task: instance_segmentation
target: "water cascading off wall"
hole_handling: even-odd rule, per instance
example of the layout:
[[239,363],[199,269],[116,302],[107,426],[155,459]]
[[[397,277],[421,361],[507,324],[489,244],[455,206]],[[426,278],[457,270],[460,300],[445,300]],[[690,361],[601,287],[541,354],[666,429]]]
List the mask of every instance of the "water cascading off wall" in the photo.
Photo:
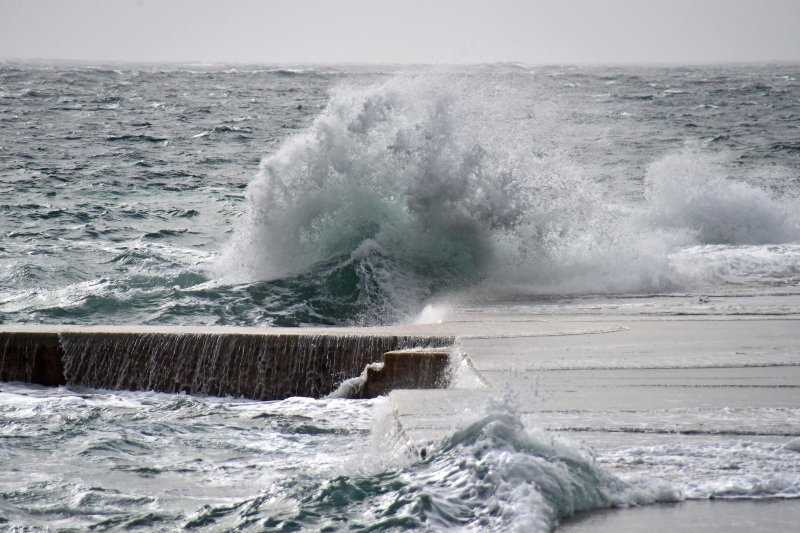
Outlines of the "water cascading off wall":
[[343,381],[358,376],[368,364],[381,361],[385,352],[412,347],[441,347],[453,345],[451,337],[414,337],[383,335],[316,334],[146,331],[76,331],[30,331],[0,332],[0,380],[39,383],[45,385],[75,385],[93,388],[123,390],[143,390],[172,393],[181,392],[219,396],[233,396],[261,400],[273,400],[296,396],[320,397],[330,393]]

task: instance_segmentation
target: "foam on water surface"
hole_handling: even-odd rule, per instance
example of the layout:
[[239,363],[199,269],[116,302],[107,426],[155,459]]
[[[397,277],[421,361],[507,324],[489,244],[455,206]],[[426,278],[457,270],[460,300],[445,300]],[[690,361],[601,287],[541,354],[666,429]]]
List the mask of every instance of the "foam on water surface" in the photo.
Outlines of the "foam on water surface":
[[536,427],[506,406],[491,404],[486,411],[439,442],[418,450],[405,445],[385,400],[289,399],[273,403],[158,394],[41,388],[4,384],[0,392],[3,444],[0,454],[8,467],[0,477],[4,525],[47,525],[51,527],[120,527],[237,529],[370,527],[377,530],[442,529],[545,531],[578,511],[706,498],[800,498],[800,456],[791,443],[744,439],[723,441],[710,436],[660,438],[630,437],[591,449]]
[[546,531],[561,518],[581,510],[679,499],[681,492],[662,482],[642,480],[626,481],[605,472],[588,452],[539,430],[525,428],[516,414],[500,406],[419,456],[401,442],[384,400],[369,401],[292,399],[266,403],[170,395],[53,389],[3,385],[0,395],[3,441],[0,453],[7,468],[0,477],[5,525],[47,525],[51,527],[189,527],[254,529],[279,528],[371,527],[380,530],[435,528],[503,529]]
[[361,449],[372,424],[372,401],[292,399],[269,403],[144,393],[103,392],[60,389],[42,389],[4,384],[0,399],[2,409],[3,457],[2,491],[7,524],[28,525],[38,524],[53,527],[121,526],[178,527],[186,523],[192,513],[202,511],[203,505],[218,505],[246,497],[259,488],[311,470],[322,478],[340,469],[343,448],[355,454]]

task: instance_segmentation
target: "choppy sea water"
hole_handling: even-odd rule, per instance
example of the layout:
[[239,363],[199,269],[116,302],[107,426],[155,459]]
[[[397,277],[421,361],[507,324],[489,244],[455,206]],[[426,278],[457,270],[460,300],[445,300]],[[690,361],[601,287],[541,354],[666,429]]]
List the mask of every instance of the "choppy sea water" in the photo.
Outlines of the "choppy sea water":
[[[546,312],[570,312],[586,305],[617,307],[616,296],[688,293],[766,297],[800,292],[800,135],[800,67],[789,65],[677,67],[536,67],[493,65],[447,69],[336,68],[276,69],[263,67],[30,65],[0,64],[0,323],[314,325],[390,323],[412,319],[429,301],[453,294],[543,300]],[[582,509],[705,497],[792,498],[800,495],[800,453],[791,439],[733,445],[658,443],[605,451],[600,457],[536,429],[507,408],[489,407],[486,416],[421,458],[398,446],[383,401],[291,400],[270,403],[139,393],[1,385],[0,527],[23,525],[112,528],[397,529],[445,528],[546,530],[560,518]],[[714,477],[726,464],[737,465],[741,477]]]
[[797,66],[633,68],[529,68],[506,65],[396,72],[378,68],[284,70],[263,68],[38,66],[2,64],[0,76],[0,321],[21,323],[306,325],[393,322],[416,314],[428,298],[452,292],[483,290],[513,294],[567,294],[797,290],[800,230],[798,116],[800,89]]
[[687,436],[641,435],[634,445],[601,445],[594,451],[539,428],[502,404],[488,405],[484,415],[423,452],[406,447],[385,399],[361,400],[296,398],[267,402],[133,392],[51,389],[5,383],[0,390],[0,462],[0,529],[40,525],[55,529],[236,530],[394,531],[407,530],[547,531],[564,518],[581,511],[698,499],[783,499],[800,497],[800,438],[745,437],[733,441]]

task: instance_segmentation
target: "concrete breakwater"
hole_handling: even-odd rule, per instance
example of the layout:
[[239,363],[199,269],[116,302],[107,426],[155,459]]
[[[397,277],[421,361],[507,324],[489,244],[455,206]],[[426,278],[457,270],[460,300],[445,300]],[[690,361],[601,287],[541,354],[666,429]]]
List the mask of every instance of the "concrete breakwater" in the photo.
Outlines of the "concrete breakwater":
[[455,339],[444,336],[414,336],[326,333],[316,329],[311,333],[249,328],[60,328],[29,327],[0,329],[0,381],[20,381],[50,386],[71,385],[122,390],[146,390],[171,393],[182,392],[263,400],[281,399],[293,396],[321,397],[333,391],[344,380],[358,376],[370,364],[383,361],[385,353],[410,348],[438,348],[451,346]]

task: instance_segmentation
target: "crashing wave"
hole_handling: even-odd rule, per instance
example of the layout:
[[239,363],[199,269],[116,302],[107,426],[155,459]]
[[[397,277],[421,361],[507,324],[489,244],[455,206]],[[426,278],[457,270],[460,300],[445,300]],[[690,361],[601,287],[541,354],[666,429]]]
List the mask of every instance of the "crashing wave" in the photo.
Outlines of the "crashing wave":
[[535,125],[504,127],[503,103],[487,103],[486,81],[474,82],[454,76],[399,77],[371,87],[339,87],[309,130],[293,137],[261,163],[260,171],[247,190],[247,209],[215,269],[218,277],[235,284],[303,277],[314,295],[336,285],[339,301],[348,301],[349,313],[332,321],[389,322],[413,316],[431,295],[472,288],[531,293],[616,293],[676,290],[709,282],[708,275],[697,278],[686,264],[676,268],[672,255],[688,247],[708,244],[737,246],[800,241],[800,207],[796,199],[776,198],[763,189],[727,177],[725,160],[692,144],[651,164],[644,177],[645,201],[635,204],[622,202],[559,151],[546,150],[537,144]]

